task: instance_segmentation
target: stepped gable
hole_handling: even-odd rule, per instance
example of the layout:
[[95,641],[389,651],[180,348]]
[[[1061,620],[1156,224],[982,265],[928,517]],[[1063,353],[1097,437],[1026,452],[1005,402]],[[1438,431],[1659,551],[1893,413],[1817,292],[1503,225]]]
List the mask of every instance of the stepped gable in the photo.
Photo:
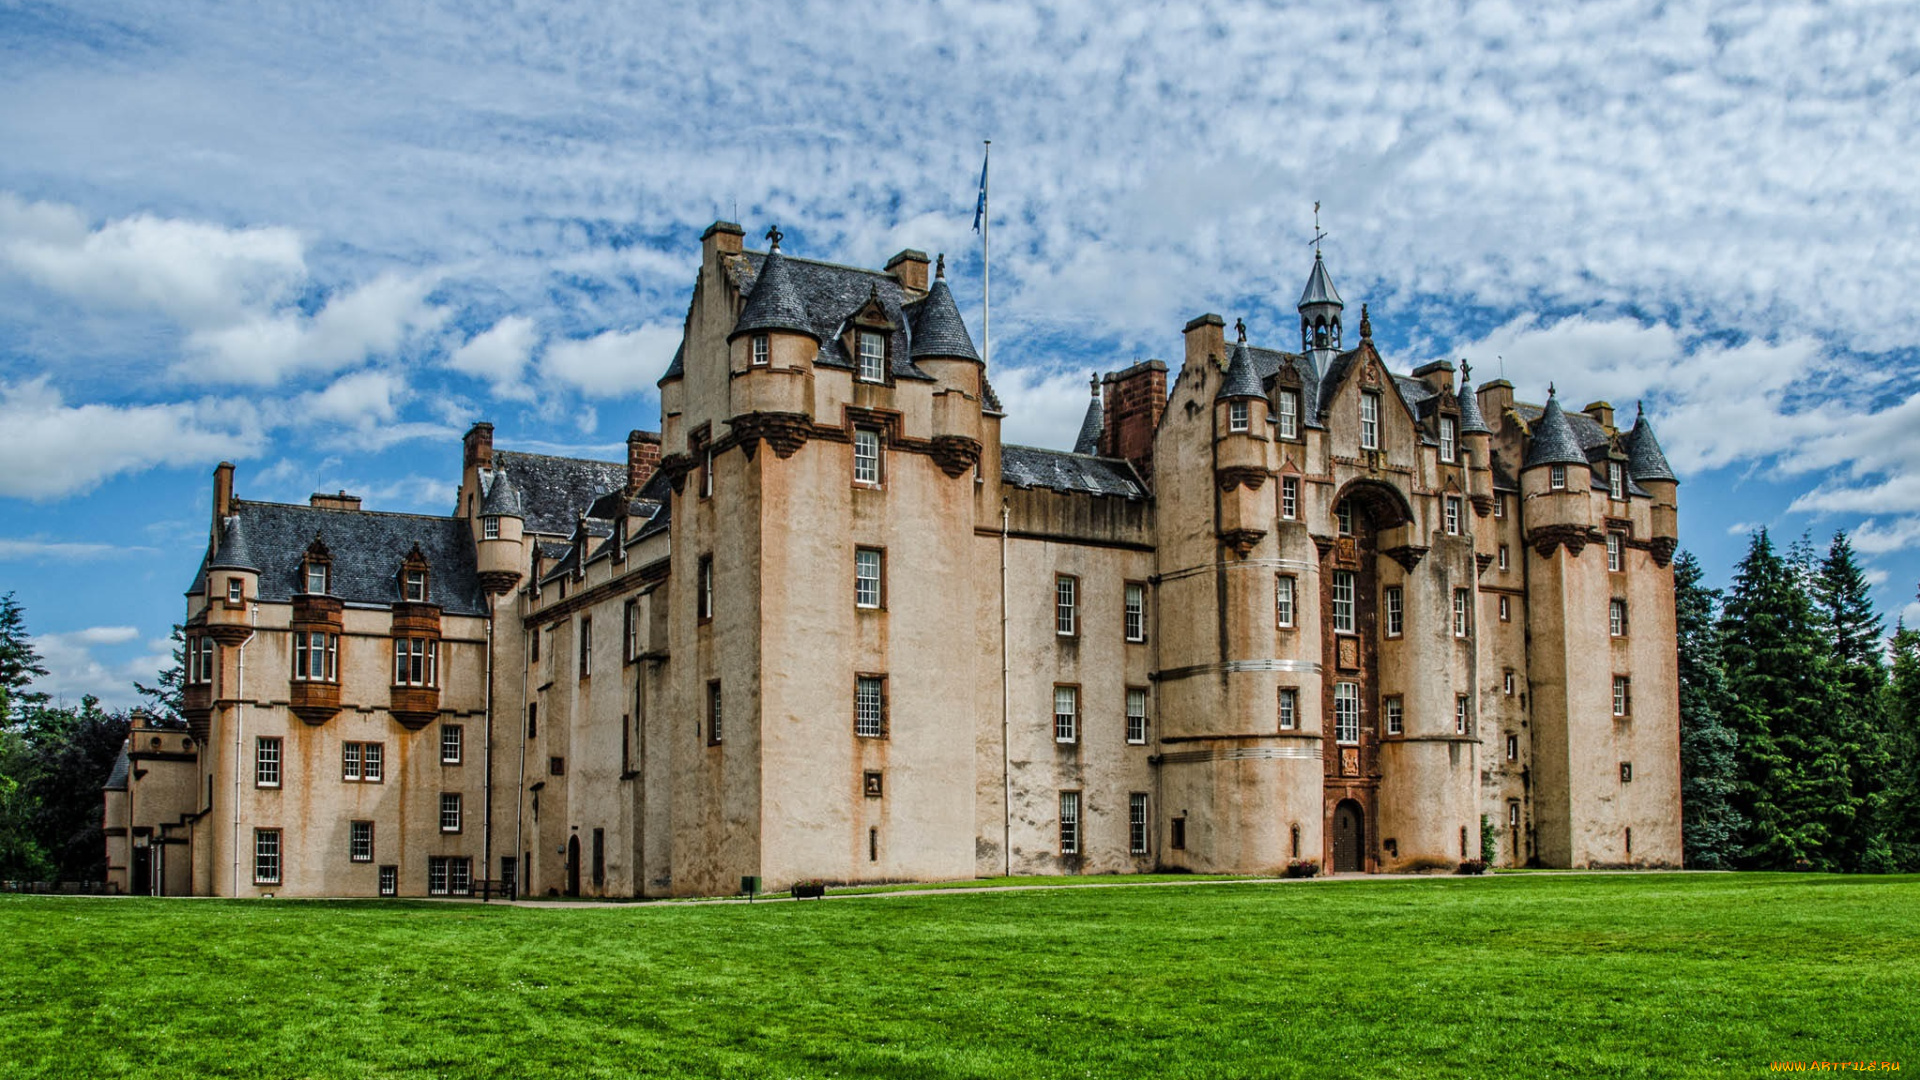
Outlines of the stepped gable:
[[529,532],[555,536],[571,536],[578,516],[585,513],[602,494],[623,488],[627,482],[627,463],[562,457],[505,450],[494,450],[494,471],[504,470],[510,474],[523,499],[525,529]]
[[478,578],[470,526],[461,518],[354,510],[334,510],[284,504],[234,500],[235,515],[244,523],[254,556],[260,564],[259,599],[266,602],[287,602],[305,590],[301,570],[304,557],[317,535],[327,547],[332,563],[330,594],[348,603],[387,606],[401,601],[400,568],[416,544],[429,565],[429,600],[450,615],[485,615],[488,609]]
[[[815,365],[853,370],[857,367],[839,339],[848,319],[871,299],[877,297],[893,326],[912,334],[903,305],[910,301],[907,293],[891,274],[788,256],[779,254],[794,292],[805,308],[809,322],[807,332],[822,342]],[[743,290],[752,289],[768,257],[766,253],[745,252],[728,262],[736,286]],[[925,381],[935,380],[911,361],[911,347],[890,349],[893,377]]]
[[1146,498],[1146,488],[1129,462],[1122,460],[1009,444],[1002,447],[1002,478],[1005,483],[1021,489],[1043,488],[1063,493],[1077,493],[1119,497],[1135,500]]

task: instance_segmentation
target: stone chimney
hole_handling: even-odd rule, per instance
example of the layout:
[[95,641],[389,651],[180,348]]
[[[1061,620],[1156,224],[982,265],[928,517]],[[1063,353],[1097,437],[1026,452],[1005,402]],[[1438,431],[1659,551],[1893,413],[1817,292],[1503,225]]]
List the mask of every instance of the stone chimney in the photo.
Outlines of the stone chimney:
[[740,225],[725,221],[715,221],[701,234],[703,266],[714,266],[720,258],[740,253],[743,249],[744,230]]
[[1226,359],[1223,318],[1219,314],[1206,313],[1190,321],[1184,328],[1185,346],[1184,367],[1198,369],[1196,365],[1210,361],[1223,370]]
[[223,461],[215,468],[212,504],[214,534],[218,537],[221,522],[232,514],[234,465],[230,462]]
[[1143,479],[1150,483],[1153,473],[1153,442],[1167,399],[1166,364],[1155,358],[1135,364],[1120,372],[1106,375],[1103,380],[1103,424],[1098,451],[1101,456],[1123,458],[1132,463]]
[[493,424],[482,421],[474,424],[464,437],[464,459],[463,468],[474,468],[491,469],[493,456]]
[[925,293],[928,288],[928,256],[923,252],[912,249],[906,249],[892,256],[885,265],[886,272],[892,275],[905,288]]
[[1602,400],[1587,404],[1582,411],[1608,431],[1614,431],[1614,410],[1610,402]]
[[637,496],[658,468],[661,452],[661,433],[635,430],[627,437],[628,461],[628,479],[626,493],[629,499]]
[[1452,362],[1445,360],[1437,360],[1421,366],[1412,372],[1413,377],[1421,380],[1436,392],[1441,391],[1451,392],[1454,387],[1455,366]]
[[345,511],[357,511],[361,509],[362,498],[341,490],[336,493],[315,493],[310,496],[310,506],[314,508]]
[[1483,417],[1496,432],[1503,430],[1505,413],[1512,408],[1514,399],[1513,386],[1507,379],[1497,379],[1480,385],[1476,390],[1476,396]]

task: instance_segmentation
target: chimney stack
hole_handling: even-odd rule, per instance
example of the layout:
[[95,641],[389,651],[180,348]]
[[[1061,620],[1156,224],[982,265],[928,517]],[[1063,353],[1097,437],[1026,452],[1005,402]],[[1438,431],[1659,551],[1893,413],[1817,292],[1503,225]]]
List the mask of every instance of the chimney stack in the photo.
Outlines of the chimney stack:
[[315,493],[310,496],[310,506],[314,508],[345,511],[357,511],[361,509],[361,497],[349,494],[344,489],[334,493]]
[[893,276],[905,288],[925,293],[928,288],[928,257],[924,252],[912,249],[906,249],[894,255],[885,265],[885,271]]
[[1166,363],[1156,359],[1150,359],[1103,377],[1103,425],[1098,452],[1101,456],[1123,458],[1132,463],[1143,479],[1150,484],[1153,473],[1153,442],[1167,402]]
[[493,457],[493,424],[482,421],[474,424],[464,437],[464,468],[474,468],[491,469]]
[[626,495],[630,499],[636,497],[657,470],[661,454],[661,433],[635,430],[627,437],[628,461],[628,478]]
[[1185,347],[1184,369],[1200,370],[1197,365],[1211,360],[1218,369],[1224,370],[1226,355],[1224,336],[1224,320],[1219,314],[1207,313],[1193,319],[1184,327]]
[[739,224],[725,221],[715,221],[701,234],[703,266],[712,267],[722,257],[738,254],[743,250],[744,230]]

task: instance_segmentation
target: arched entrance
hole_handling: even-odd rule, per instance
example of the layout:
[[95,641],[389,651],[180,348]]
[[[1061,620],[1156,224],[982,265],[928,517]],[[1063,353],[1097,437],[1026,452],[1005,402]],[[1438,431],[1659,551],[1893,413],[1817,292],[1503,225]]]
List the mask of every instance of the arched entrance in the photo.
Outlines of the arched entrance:
[[579,839],[577,835],[569,837],[567,851],[565,896],[576,897],[580,894],[581,850]]
[[1364,868],[1365,835],[1363,810],[1356,801],[1349,799],[1337,803],[1333,816],[1332,838],[1333,842],[1332,868],[1335,873],[1361,872]]

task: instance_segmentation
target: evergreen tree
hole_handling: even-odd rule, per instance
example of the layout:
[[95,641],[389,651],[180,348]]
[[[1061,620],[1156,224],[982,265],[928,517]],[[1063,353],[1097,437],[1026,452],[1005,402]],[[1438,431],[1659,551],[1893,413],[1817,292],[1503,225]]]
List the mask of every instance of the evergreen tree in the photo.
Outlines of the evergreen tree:
[[28,826],[34,841],[57,878],[70,881],[99,881],[105,877],[102,790],[130,727],[127,715],[102,711],[97,698],[87,694],[78,708],[41,706],[30,711],[22,724],[30,765],[23,784],[28,808]]
[[1695,556],[1685,551],[1673,562],[1678,656],[1684,857],[1686,866],[1705,869],[1731,869],[1738,854],[1743,821],[1736,805],[1736,738],[1724,719],[1734,705],[1723,665],[1716,616],[1720,593],[1701,585],[1702,572]]
[[0,598],[0,726],[9,723],[17,710],[44,702],[47,695],[28,691],[33,679],[47,674],[26,632],[23,610],[10,592]]
[[1887,738],[1891,766],[1886,815],[1890,854],[1895,869],[1901,872],[1920,872],[1920,632],[1907,628],[1903,622],[1897,625],[1891,640],[1892,664],[1886,700]]
[[183,625],[174,623],[171,635],[171,662],[157,673],[156,685],[151,686],[135,681],[135,690],[148,701],[146,707],[156,725],[183,727],[184,646]]
[[1853,814],[1851,821],[1838,821],[1832,856],[1839,869],[1885,873],[1892,868],[1892,855],[1887,834],[1887,789],[1891,762],[1886,744],[1884,713],[1887,677],[1883,652],[1883,624],[1871,601],[1870,588],[1845,532],[1837,532],[1815,580],[1815,595],[1829,644],[1835,705],[1825,718],[1825,735],[1848,766]]

